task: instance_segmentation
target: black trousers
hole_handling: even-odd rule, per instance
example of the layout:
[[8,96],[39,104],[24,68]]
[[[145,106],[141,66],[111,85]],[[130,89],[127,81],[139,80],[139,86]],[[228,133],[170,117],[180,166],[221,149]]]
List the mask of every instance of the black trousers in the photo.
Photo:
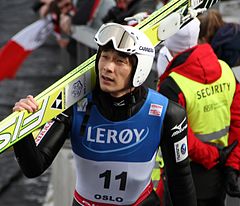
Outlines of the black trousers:
[[198,200],[197,202],[197,206],[225,206],[225,201],[226,195],[222,197],[218,197],[204,200]]
[[192,162],[190,164],[191,166],[192,174],[196,190],[198,204],[196,205],[201,206],[225,206],[226,192],[225,193],[224,181],[224,177],[220,167],[215,167],[209,170],[206,169],[202,166],[196,163]]

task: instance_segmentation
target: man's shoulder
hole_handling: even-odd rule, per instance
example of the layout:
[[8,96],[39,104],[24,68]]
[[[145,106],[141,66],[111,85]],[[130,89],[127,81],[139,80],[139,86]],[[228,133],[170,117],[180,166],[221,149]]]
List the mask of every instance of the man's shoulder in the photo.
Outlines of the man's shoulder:
[[179,104],[171,100],[169,100],[167,109],[165,117],[165,120],[168,121],[181,122],[183,119],[187,118],[187,114],[185,108],[183,107]]

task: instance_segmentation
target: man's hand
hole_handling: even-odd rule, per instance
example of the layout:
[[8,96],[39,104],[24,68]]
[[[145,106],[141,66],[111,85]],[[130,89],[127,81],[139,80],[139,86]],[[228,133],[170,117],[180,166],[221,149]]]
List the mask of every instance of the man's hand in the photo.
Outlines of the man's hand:
[[15,103],[15,104],[12,110],[14,111],[12,112],[27,110],[29,112],[33,112],[37,111],[38,107],[38,104],[34,99],[32,95],[28,95],[26,98],[22,99]]
[[240,198],[240,190],[238,181],[239,171],[236,170],[231,167],[227,166],[225,167],[224,168],[224,174],[225,186],[226,192],[229,196],[233,197],[237,197]]
[[69,35],[71,34],[71,27],[72,23],[71,22],[71,18],[70,16],[65,14],[61,14],[60,17],[60,27],[63,32]]

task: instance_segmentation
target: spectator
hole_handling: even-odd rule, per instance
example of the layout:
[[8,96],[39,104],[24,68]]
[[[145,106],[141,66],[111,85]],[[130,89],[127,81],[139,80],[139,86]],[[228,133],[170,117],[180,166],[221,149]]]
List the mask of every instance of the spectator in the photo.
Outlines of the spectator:
[[71,16],[75,15],[76,9],[73,4],[71,0],[42,0],[35,2],[33,5],[33,10],[37,13],[39,14],[40,18],[47,17],[45,16],[50,15],[52,20],[54,24],[54,28],[56,39],[58,43],[61,48],[64,48],[68,47],[69,43],[69,38],[68,40],[65,36],[64,38],[63,29],[61,32],[60,23],[61,25],[60,19],[61,15],[67,15]]
[[51,0],[38,0],[40,1],[36,1],[33,5],[32,7],[35,12],[38,13],[41,18],[46,16],[48,14],[53,11],[53,7],[54,7],[56,6],[52,4],[54,4],[53,2],[55,1]]
[[[96,52],[96,50],[87,47],[81,48],[81,62],[78,61],[77,50],[77,44],[76,39],[78,40],[80,34],[76,37],[76,33],[79,33],[76,30],[76,26],[85,25],[83,26],[90,27],[95,26],[95,29],[98,29],[102,23],[98,21],[99,13],[103,16],[107,12],[106,10],[112,6],[114,0],[109,0],[106,4],[106,1],[96,0],[82,1],[78,0],[78,1],[66,0],[42,0],[36,3],[35,3],[33,7],[35,11],[39,13],[41,17],[45,16],[50,14],[55,24],[55,31],[57,31],[57,40],[60,47],[66,49],[70,56],[70,66],[68,65],[71,69],[76,67],[79,64],[84,61]],[[82,41],[85,44],[89,45],[89,37],[86,41],[83,37],[87,36],[83,34]],[[92,34],[91,44],[92,46],[94,35]],[[80,32],[81,33],[85,30],[81,30]],[[96,33],[96,30],[93,32],[92,33]],[[97,46],[94,44],[95,48]],[[101,13],[104,12],[104,14]]]
[[[108,9],[112,6],[115,5],[114,0],[110,0],[106,1],[102,0],[94,0],[82,1],[78,0],[76,6],[76,15],[61,14],[60,25],[62,31],[67,34],[70,40],[69,44],[67,46],[67,51],[70,53],[73,60],[73,67],[81,63],[87,59],[91,56],[96,52],[97,45],[93,43],[94,35],[99,28],[103,22],[101,21],[102,17],[106,14]],[[77,42],[81,44],[81,57],[77,57]]]
[[73,5],[71,0],[41,0],[36,2],[35,2],[32,7],[35,12],[38,13],[41,18],[45,17],[49,14],[51,15],[53,20],[57,27],[58,25],[59,27],[60,16],[61,14],[65,14],[74,15],[75,12],[74,5]]
[[226,62],[231,67],[240,65],[240,25],[236,23],[228,23],[224,22],[221,15],[219,11],[215,9],[211,9],[199,16],[199,19],[201,23],[200,28],[199,40],[203,43],[209,43],[212,47],[215,53],[218,57],[220,59]]
[[165,72],[160,78],[158,90],[163,95],[185,107],[188,115],[189,125],[188,133],[189,155],[192,161],[190,163],[194,180],[197,196],[198,206],[210,206],[214,205],[223,206],[225,205],[226,190],[230,196],[240,196],[240,191],[237,182],[240,164],[239,165],[240,155],[239,143],[236,148],[237,139],[239,139],[239,130],[240,118],[235,116],[239,111],[239,84],[236,85],[236,80],[230,68],[225,62],[218,60],[211,47],[207,44],[197,45],[198,41],[199,27],[200,23],[198,19],[194,19],[174,35],[165,41],[165,45],[169,50],[173,58],[168,65]]
[[150,14],[154,11],[156,10],[157,2],[154,0],[116,0],[116,6],[112,7],[108,12],[103,19],[103,23],[112,22],[118,23],[121,24],[127,24],[127,22],[125,20],[126,17],[131,17],[139,13],[146,12],[144,13]]

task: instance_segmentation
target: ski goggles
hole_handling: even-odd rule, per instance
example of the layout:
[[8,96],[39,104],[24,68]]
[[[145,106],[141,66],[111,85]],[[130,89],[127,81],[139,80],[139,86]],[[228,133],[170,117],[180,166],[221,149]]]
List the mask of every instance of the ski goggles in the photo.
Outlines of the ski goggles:
[[136,37],[128,31],[127,32],[127,28],[121,25],[113,23],[110,23],[103,25],[98,31],[95,36],[95,40],[98,45],[103,46],[105,45],[111,40],[115,49],[121,52],[128,53],[134,53],[132,52],[136,50],[137,40],[136,42]]

